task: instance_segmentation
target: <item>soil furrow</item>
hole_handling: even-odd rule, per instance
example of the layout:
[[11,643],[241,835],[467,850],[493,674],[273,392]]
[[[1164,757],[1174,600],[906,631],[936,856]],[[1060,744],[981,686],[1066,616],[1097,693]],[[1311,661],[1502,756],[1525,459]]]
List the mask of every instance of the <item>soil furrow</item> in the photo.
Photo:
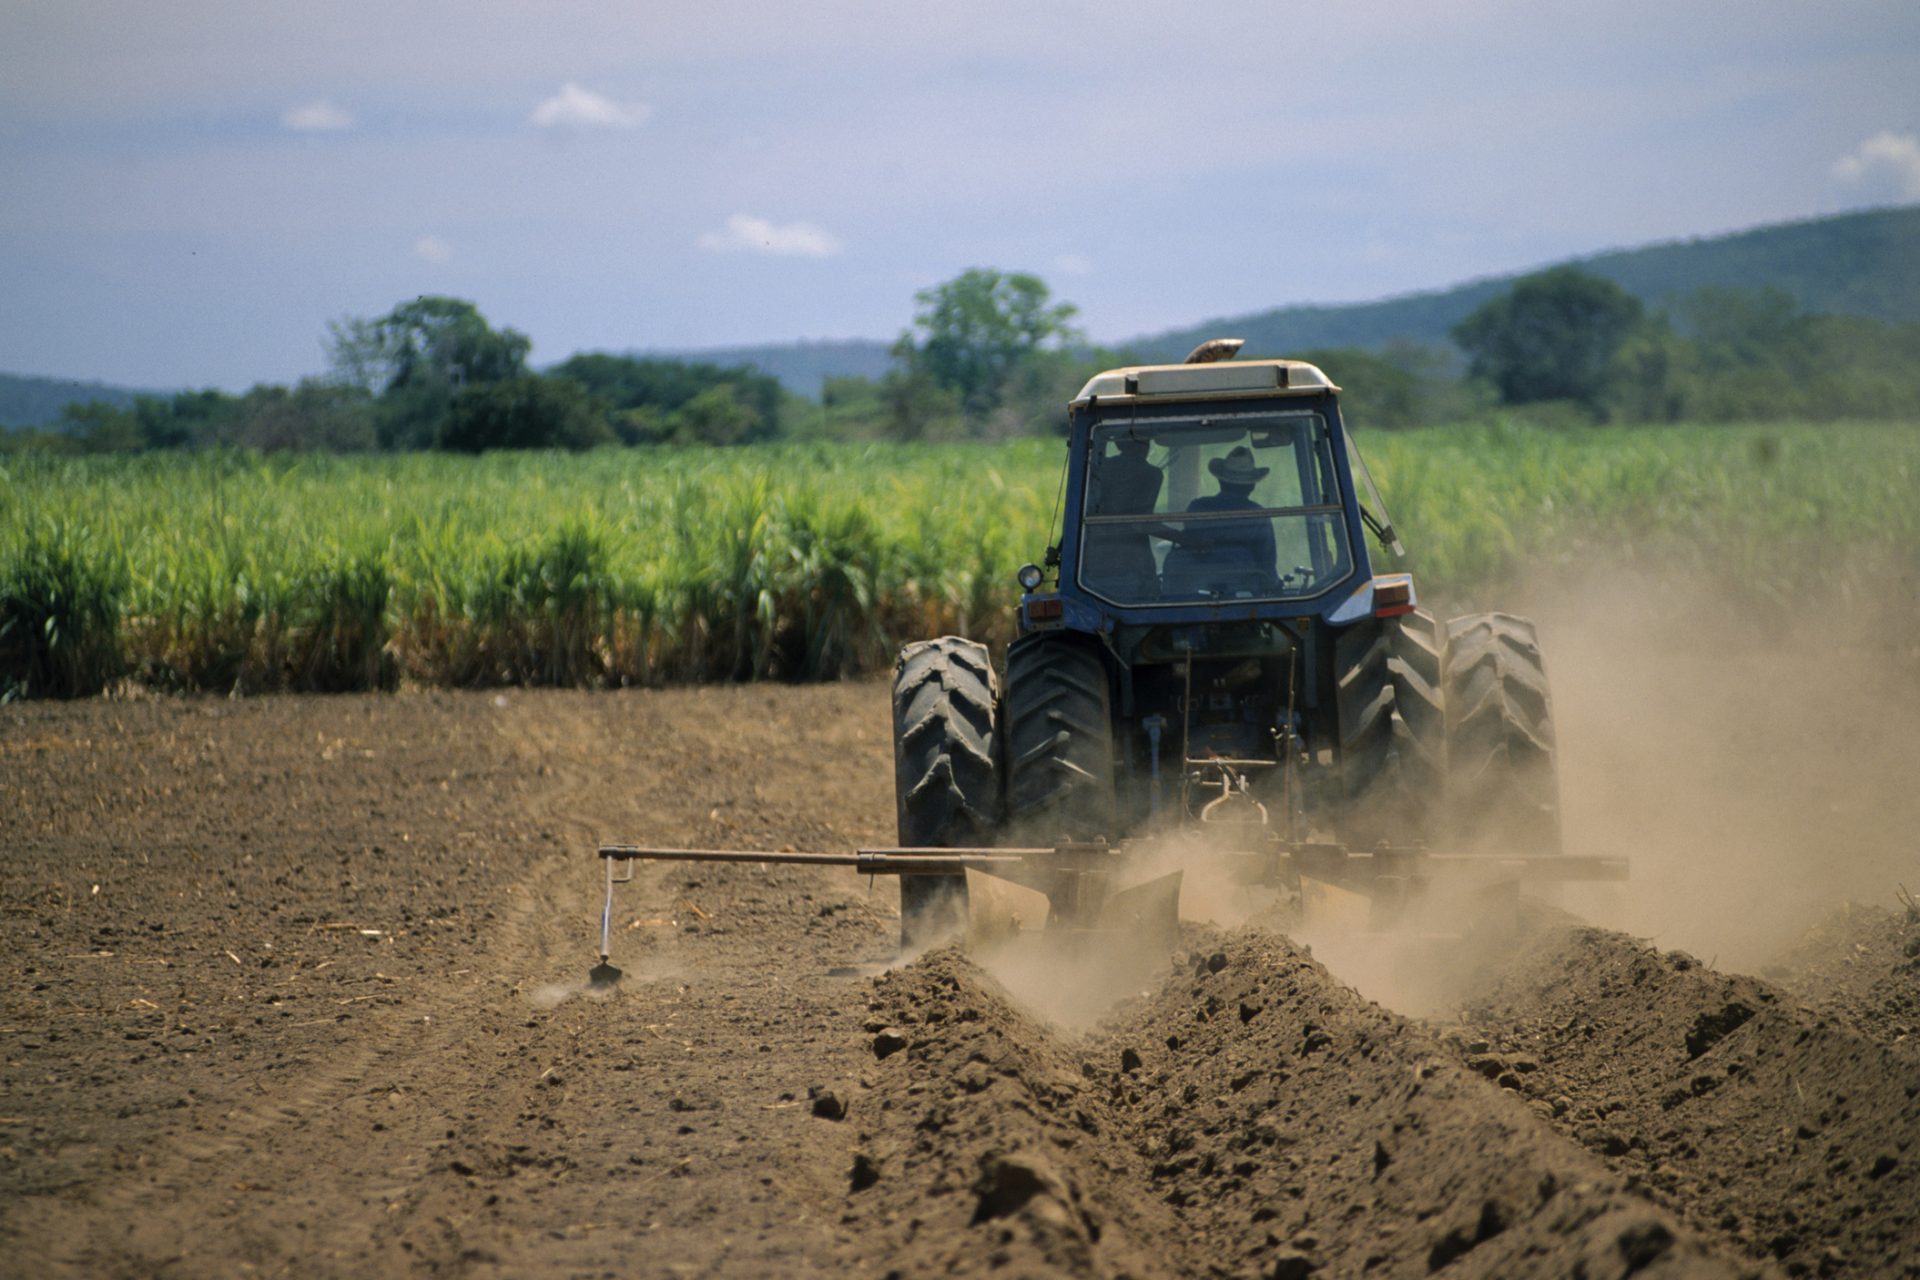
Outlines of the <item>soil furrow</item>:
[[1466,1004],[1466,1026],[1453,1037],[1467,1064],[1533,1102],[1555,1125],[1698,1228],[1730,1237],[1751,1256],[1777,1259],[1790,1274],[1920,1276],[1920,1063],[1861,1036],[1851,1024],[1799,1006],[1788,994],[1760,979],[1717,973],[1682,952],[1663,952],[1623,935],[1586,927],[1538,932],[1487,968]]
[[1659,1211],[1511,1097],[1460,1064],[1419,1027],[1362,1000],[1284,938],[1243,932],[1189,959],[1097,1034],[1068,1040],[1011,1004],[989,977],[953,953],[939,953],[879,981],[875,994],[875,1089],[855,1174],[859,1222],[894,1240],[903,1274],[978,1274],[1008,1266],[1025,1275],[1335,1275],[1735,1275],[1755,1273]]

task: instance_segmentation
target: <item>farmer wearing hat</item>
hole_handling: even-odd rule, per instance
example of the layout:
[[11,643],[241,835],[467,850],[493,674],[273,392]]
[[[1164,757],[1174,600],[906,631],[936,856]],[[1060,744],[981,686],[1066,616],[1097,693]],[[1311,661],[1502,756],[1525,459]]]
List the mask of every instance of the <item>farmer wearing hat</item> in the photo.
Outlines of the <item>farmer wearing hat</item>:
[[[1194,548],[1191,569],[1204,579],[1213,578],[1228,589],[1269,591],[1277,588],[1276,544],[1271,520],[1263,517],[1244,520],[1196,523],[1188,526],[1188,536],[1198,535],[1204,549]],[[1251,497],[1255,485],[1268,474],[1271,468],[1256,465],[1252,450],[1244,444],[1235,447],[1223,458],[1210,459],[1208,469],[1221,485],[1218,493],[1195,498],[1186,508],[1189,513],[1262,510],[1262,506]]]

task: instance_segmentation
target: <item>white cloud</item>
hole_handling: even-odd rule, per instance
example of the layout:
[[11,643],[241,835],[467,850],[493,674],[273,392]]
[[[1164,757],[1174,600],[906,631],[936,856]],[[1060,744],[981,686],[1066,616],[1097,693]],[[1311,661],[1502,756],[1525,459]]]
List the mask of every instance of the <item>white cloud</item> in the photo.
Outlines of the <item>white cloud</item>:
[[1920,199],[1920,136],[1882,131],[1865,140],[1852,152],[1836,161],[1833,167],[1834,177],[1851,185],[1890,189],[1905,199]]
[[1058,256],[1053,263],[1054,269],[1063,275],[1078,276],[1087,276],[1094,272],[1094,264],[1089,256],[1077,253],[1069,253]]
[[450,260],[453,255],[452,246],[438,237],[430,235],[418,238],[414,243],[413,251],[416,256],[430,263],[443,264]]
[[281,117],[282,124],[289,129],[302,132],[326,132],[346,130],[353,125],[353,117],[346,111],[330,101],[322,99],[289,108]]
[[824,230],[806,223],[792,223],[783,226],[749,214],[735,214],[727,217],[724,230],[703,232],[698,239],[699,248],[712,252],[753,252],[781,256],[824,257],[841,253],[843,246],[837,238]]
[[530,118],[531,124],[543,128],[637,128],[651,116],[651,107],[641,103],[620,103],[568,81],[556,94],[537,104]]

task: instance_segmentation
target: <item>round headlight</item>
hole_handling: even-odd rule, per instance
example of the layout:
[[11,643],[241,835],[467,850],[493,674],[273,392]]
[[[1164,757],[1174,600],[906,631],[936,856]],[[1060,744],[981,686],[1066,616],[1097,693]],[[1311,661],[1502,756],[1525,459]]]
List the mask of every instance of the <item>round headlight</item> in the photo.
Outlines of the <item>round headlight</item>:
[[1039,566],[1030,563],[1021,567],[1017,573],[1017,581],[1024,590],[1030,592],[1036,590],[1041,584],[1043,577],[1043,572]]

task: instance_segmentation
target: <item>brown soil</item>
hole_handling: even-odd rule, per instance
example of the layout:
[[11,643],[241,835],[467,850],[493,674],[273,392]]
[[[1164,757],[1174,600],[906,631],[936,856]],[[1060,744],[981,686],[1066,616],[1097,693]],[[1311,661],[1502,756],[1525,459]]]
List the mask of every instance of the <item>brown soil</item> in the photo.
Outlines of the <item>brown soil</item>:
[[1762,971],[1797,998],[1856,1027],[1863,1035],[1903,1052],[1920,1054],[1920,910],[1909,908],[1897,911],[1847,902],[1811,929],[1776,962]]
[[891,760],[883,686],[105,702],[0,708],[0,967],[0,1273],[24,1275],[724,1275],[980,1273],[1155,1276],[1764,1274],[1775,1265],[1847,1275],[1920,1274],[1914,1058],[1861,1032],[1856,1015],[1801,1010],[1790,995],[1594,929],[1556,934],[1485,970],[1466,1030],[1415,1023],[1367,1002],[1280,935],[1199,933],[1095,1030],[1066,1031],[1031,1012],[970,960],[944,949],[893,970],[893,889],[827,870],[671,866],[644,870],[618,901],[615,959],[630,975],[610,997],[582,993],[598,915],[597,839],[834,850],[892,839]]
[[1772,1256],[1792,1274],[1920,1275],[1920,1059],[1891,1051],[1844,1021],[1797,1005],[1791,996],[1760,979],[1717,973],[1684,952],[1663,952],[1619,934],[1586,928],[1545,929],[1495,963],[1467,1004],[1468,1027],[1454,1038],[1470,1064],[1541,1104],[1552,1124],[1704,1233],[1721,1233],[1754,1257]]

